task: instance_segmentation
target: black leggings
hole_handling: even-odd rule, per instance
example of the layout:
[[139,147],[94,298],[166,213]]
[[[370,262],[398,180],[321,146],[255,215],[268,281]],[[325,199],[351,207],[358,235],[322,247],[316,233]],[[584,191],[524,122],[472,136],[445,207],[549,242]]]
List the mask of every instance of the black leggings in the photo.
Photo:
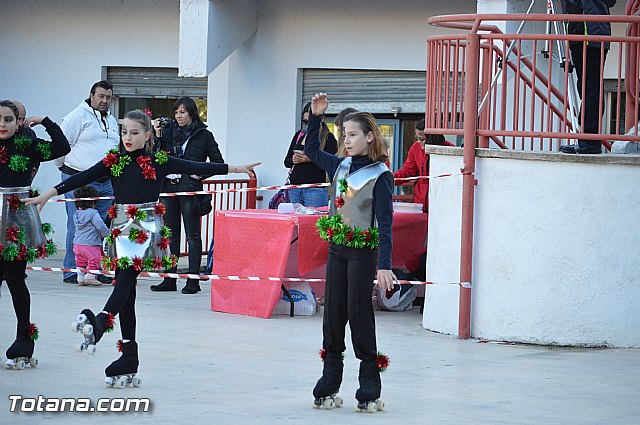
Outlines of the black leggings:
[[112,293],[104,307],[104,311],[112,313],[114,316],[119,315],[120,326],[123,339],[135,341],[136,327],[136,319],[135,308],[137,276],[141,273],[132,268],[122,269],[117,268],[115,272],[115,285]]
[[329,251],[326,272],[325,303],[323,321],[323,348],[330,354],[342,353],[345,349],[345,328],[348,320],[350,326],[353,346],[356,357],[362,361],[375,361],[377,350],[375,330],[375,320],[372,302],[373,282],[377,268],[378,250],[373,250],[366,248],[351,248],[331,243]]
[[14,309],[17,320],[17,336],[20,328],[27,328],[30,321],[30,294],[25,282],[26,261],[6,261],[2,260],[0,263],[0,275],[7,283],[12,299]]

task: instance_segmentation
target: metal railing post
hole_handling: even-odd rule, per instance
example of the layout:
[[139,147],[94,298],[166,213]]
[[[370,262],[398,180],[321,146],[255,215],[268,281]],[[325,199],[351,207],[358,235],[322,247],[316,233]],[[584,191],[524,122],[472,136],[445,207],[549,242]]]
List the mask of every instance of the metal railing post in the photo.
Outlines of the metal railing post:
[[[478,34],[471,33],[467,35],[464,104],[464,147],[463,166],[461,170],[463,174],[462,193],[462,214],[460,276],[461,282],[472,282],[472,277],[473,225],[474,207],[475,173],[475,159],[476,137],[478,121],[478,87],[480,39]],[[460,286],[458,339],[468,339],[470,335],[471,301],[471,287]]]

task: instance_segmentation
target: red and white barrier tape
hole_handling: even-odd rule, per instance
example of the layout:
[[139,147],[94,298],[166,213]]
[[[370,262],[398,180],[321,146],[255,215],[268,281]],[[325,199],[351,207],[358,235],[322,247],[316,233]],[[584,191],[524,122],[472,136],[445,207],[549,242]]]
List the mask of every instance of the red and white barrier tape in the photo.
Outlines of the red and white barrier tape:
[[[271,191],[284,189],[307,188],[317,188],[330,186],[330,183],[318,183],[314,184],[285,185],[273,186],[268,186],[253,188],[248,187],[244,188],[204,190],[198,191],[190,191],[167,193],[161,193],[159,197],[188,196],[202,195],[220,193],[235,193],[246,192]],[[396,181],[406,182],[423,179],[428,180],[454,176],[460,176],[468,173],[450,173],[434,176],[422,176],[393,179]],[[66,198],[52,199],[47,202],[73,202],[81,200],[109,200],[115,198],[112,196],[104,196],[100,197]]]
[[[324,282],[326,279],[318,278],[275,277],[239,276],[225,275],[178,273],[150,272],[141,272],[140,276],[168,278],[198,279],[211,280],[222,280],[237,281],[241,280],[260,281],[293,282],[306,282],[310,283],[317,282]],[[77,272],[96,274],[115,275],[114,271],[71,268],[47,267],[28,266],[26,269],[32,271],[55,272]],[[471,286],[469,282],[432,282],[414,281],[400,280],[397,282],[401,284],[424,285],[459,285],[470,288]],[[377,283],[376,279],[373,283]]]

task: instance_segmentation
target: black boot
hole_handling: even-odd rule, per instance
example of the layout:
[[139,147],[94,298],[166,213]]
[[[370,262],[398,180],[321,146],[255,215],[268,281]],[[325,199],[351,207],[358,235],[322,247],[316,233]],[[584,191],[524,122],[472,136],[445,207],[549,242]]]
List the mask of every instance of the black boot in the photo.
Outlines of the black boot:
[[192,279],[187,279],[187,281],[185,287],[180,291],[184,294],[194,294],[200,291],[201,291],[200,284],[199,286],[198,280]]
[[94,345],[98,343],[102,337],[105,332],[111,332],[114,327],[114,320],[113,315],[102,312],[96,316],[90,309],[85,309],[80,313],[85,315],[87,319],[93,328],[93,339],[92,344]]
[[343,359],[341,353],[327,353],[324,360],[322,377],[317,382],[313,392],[314,398],[319,399],[338,393],[341,384],[343,372]]
[[165,278],[160,284],[156,285],[151,285],[150,288],[153,291],[159,292],[164,291],[177,291],[176,280],[176,279],[169,278]]
[[25,325],[19,325],[17,330],[16,339],[10,347],[5,352],[7,359],[14,359],[20,357],[32,358],[35,344],[35,339],[37,339],[37,329],[34,324],[32,329],[29,323]]
[[138,347],[136,341],[131,341],[124,343],[119,343],[119,349],[122,353],[122,355],[105,369],[105,373],[107,377],[112,377],[122,375],[135,374],[138,370],[139,361],[138,356]]
[[359,381],[360,387],[356,392],[356,398],[359,403],[363,403],[375,401],[379,399],[381,391],[381,383],[379,370],[375,360],[368,361],[362,361],[360,365],[359,374]]

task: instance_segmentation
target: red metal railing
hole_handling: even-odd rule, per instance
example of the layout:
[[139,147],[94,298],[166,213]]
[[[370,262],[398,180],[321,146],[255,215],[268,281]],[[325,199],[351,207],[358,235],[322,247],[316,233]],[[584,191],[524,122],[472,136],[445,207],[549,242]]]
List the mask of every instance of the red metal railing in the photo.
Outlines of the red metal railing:
[[[490,141],[500,148],[541,151],[556,151],[570,139],[603,140],[609,149],[611,140],[640,141],[640,137],[623,134],[638,120],[638,78],[640,74],[640,16],[553,15],[541,14],[488,14],[484,15],[455,15],[432,17],[427,21],[432,25],[469,31],[464,35],[443,35],[428,37],[425,132],[464,136],[463,178],[460,281],[472,282],[474,192],[475,186],[475,147],[490,147]],[[555,53],[560,63],[564,52],[569,52],[569,41],[583,42],[583,58],[587,42],[609,42],[611,47],[606,61],[618,70],[612,84],[617,97],[614,126],[606,132],[600,120],[597,134],[582,133],[585,119],[573,89],[575,85],[569,65],[560,67],[547,58],[538,55],[543,45],[552,59]],[[504,34],[494,25],[483,23],[489,21],[552,22],[608,22],[627,25],[626,36],[595,36],[555,34]],[[470,338],[471,288],[460,287],[458,338]],[[626,91],[625,129],[621,129],[620,100],[623,86]],[[627,15],[638,15],[640,0],[630,0],[627,6]],[[600,91],[604,93],[604,72],[600,72]],[[602,93],[599,100],[600,117],[604,110]],[[586,89],[583,84],[576,89],[582,95]]]
[[[205,255],[213,239],[215,215],[215,211],[220,210],[251,209],[256,209],[257,194],[254,190],[247,192],[236,192],[212,193],[212,204],[213,208],[211,212],[201,218],[201,229],[203,253]],[[249,188],[257,188],[257,179],[208,179],[203,181],[203,190],[219,190]],[[181,244],[182,248],[180,256],[186,256],[188,249],[183,228],[181,235]]]

